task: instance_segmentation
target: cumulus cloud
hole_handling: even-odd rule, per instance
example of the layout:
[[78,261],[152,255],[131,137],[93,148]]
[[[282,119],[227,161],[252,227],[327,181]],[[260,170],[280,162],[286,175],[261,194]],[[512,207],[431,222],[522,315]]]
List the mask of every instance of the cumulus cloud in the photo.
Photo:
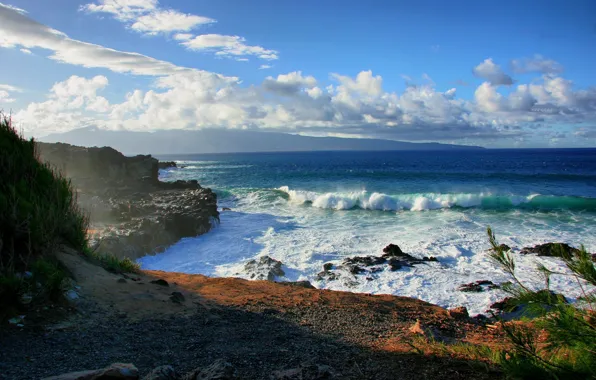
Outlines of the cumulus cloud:
[[544,74],[558,74],[563,72],[563,66],[559,63],[551,59],[544,58],[543,56],[537,54],[530,58],[523,58],[510,61],[513,71],[520,74],[536,72]]
[[315,87],[317,84],[317,80],[311,76],[303,76],[301,71],[297,71],[282,75],[280,75],[276,78],[271,77],[267,77],[262,84],[262,86],[265,90],[287,96],[291,96],[296,94],[303,89],[309,89]]
[[157,0],[100,0],[96,3],[92,3],[82,6],[81,10],[93,13],[108,13],[118,20],[124,22],[132,30],[143,34],[152,35],[156,35],[161,33],[180,32],[187,32],[196,28],[202,25],[214,23],[216,21],[207,17],[183,13],[172,9],[168,9],[160,8]]
[[259,70],[263,70],[272,68],[274,66],[266,64],[262,64],[261,66],[260,64]]
[[[422,85],[408,87],[401,93],[385,90],[383,77],[370,71],[363,71],[354,76],[333,73],[327,78],[316,78],[298,71],[268,77],[259,85],[243,86],[239,78],[183,67],[132,52],[123,52],[69,38],[65,34],[34,21],[22,13],[0,5],[0,34],[3,42],[19,48],[40,48],[52,52],[48,58],[70,64],[108,69],[115,72],[154,77],[150,89],[132,88],[127,95],[113,103],[100,94],[110,85],[107,76],[82,77],[73,76],[52,86],[46,100],[32,103],[15,114],[15,119],[33,134],[64,131],[92,124],[105,128],[134,130],[224,128],[272,129],[297,133],[385,138],[406,140],[463,141],[481,141],[485,139],[522,138],[559,123],[581,125],[593,123],[596,119],[596,89],[576,89],[572,82],[552,73],[526,84],[520,84],[506,92],[497,85],[507,82],[498,76],[506,75],[489,58],[475,70],[487,80],[476,88],[473,99],[458,98],[456,88],[439,89],[429,76]],[[157,6],[157,2],[122,0],[128,13],[140,14],[148,7]],[[0,84],[1,99],[14,99],[15,87]],[[591,136],[591,130],[577,130],[574,136],[581,139]],[[178,41],[189,42],[197,39],[179,33]],[[548,136],[554,139],[563,138],[561,134]],[[212,41],[223,41],[218,36]]]
[[493,62],[492,58],[488,58],[478,65],[473,69],[473,74],[478,77],[484,79],[488,81],[494,85],[510,85],[514,83],[513,79],[502,70],[501,67]]
[[16,100],[15,99],[11,93],[19,92],[23,91],[20,88],[13,86],[5,84],[0,84],[0,110],[2,109],[2,105],[5,104],[12,103]]
[[248,56],[252,55],[265,60],[274,60],[278,59],[278,52],[274,50],[266,49],[260,46],[252,46],[245,44],[246,40],[242,37],[216,34],[206,34],[196,36],[180,43],[188,49],[195,51],[214,51],[217,56],[231,57]]

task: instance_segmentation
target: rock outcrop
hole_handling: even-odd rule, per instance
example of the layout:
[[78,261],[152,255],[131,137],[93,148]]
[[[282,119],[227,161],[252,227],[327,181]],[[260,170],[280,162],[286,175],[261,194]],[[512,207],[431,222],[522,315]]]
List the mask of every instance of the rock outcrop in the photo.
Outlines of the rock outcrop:
[[522,254],[537,254],[538,256],[557,257],[561,257],[562,253],[564,255],[571,256],[574,254],[579,252],[579,249],[572,247],[565,243],[547,243],[543,244],[540,244],[533,247],[525,247],[519,252]]
[[264,256],[256,260],[251,260],[245,264],[244,270],[250,275],[250,279],[257,280],[263,280],[274,281],[278,277],[284,276],[285,272],[283,271],[281,262],[272,258],[268,256]]
[[[159,181],[159,161],[149,155],[143,155],[128,157],[110,147],[96,148],[86,148],[59,143],[55,144],[39,143],[40,159],[49,163],[69,177],[77,189],[79,205],[89,214],[92,228],[90,242],[93,248],[101,253],[109,253],[121,258],[126,257],[135,259],[147,254],[159,253],[182,238],[198,236],[209,231],[219,220],[216,195],[209,189],[202,188],[196,180],[187,181],[163,182]],[[173,161],[164,165],[172,168]]]

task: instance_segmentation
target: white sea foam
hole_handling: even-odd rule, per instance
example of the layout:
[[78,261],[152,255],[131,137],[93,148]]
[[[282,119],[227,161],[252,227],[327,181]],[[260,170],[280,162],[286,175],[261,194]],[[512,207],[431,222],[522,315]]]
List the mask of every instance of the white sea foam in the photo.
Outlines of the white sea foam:
[[[585,243],[588,250],[595,251],[596,214],[590,213],[548,213],[514,210],[504,213],[492,213],[476,208],[484,195],[462,194],[451,196],[437,194],[397,196],[366,192],[322,193],[282,189],[290,199],[285,199],[265,190],[237,192],[229,201],[234,211],[221,213],[221,225],[202,237],[184,239],[162,254],[139,259],[143,268],[222,276],[249,277],[243,270],[244,262],[266,254],[283,262],[286,275],[282,280],[308,280],[320,288],[377,294],[390,294],[414,297],[445,307],[466,306],[472,314],[485,313],[490,304],[505,297],[503,291],[495,290],[479,293],[465,293],[458,290],[459,285],[478,280],[490,280],[498,284],[510,279],[487,258],[486,225],[492,225],[500,241],[516,248],[553,241],[559,241],[574,244]],[[378,273],[357,275],[342,272],[340,280],[326,281],[316,278],[324,263],[340,264],[346,257],[380,255],[384,246],[390,243],[398,244],[404,251],[416,256],[436,256],[440,262],[420,265],[392,272],[387,268]],[[515,254],[519,276],[536,288],[542,287],[542,281],[535,269],[538,262],[555,271],[564,271],[564,264],[556,258],[542,258]],[[578,296],[574,279],[554,275],[551,288],[573,299]],[[399,206],[406,210],[437,210],[426,212],[372,212],[367,210],[399,210]],[[332,212],[328,210],[346,210],[358,207],[354,211]],[[574,224],[560,222],[568,219],[572,215]],[[529,197],[519,197],[521,203]],[[303,207],[308,202],[314,207]]]

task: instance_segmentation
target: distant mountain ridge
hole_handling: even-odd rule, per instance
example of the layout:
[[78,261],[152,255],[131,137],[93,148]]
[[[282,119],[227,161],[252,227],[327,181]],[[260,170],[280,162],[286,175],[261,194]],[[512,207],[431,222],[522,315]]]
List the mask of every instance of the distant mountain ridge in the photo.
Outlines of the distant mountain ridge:
[[317,151],[338,151],[343,150],[368,151],[415,150],[456,150],[485,149],[481,147],[434,143],[416,143],[376,139],[341,138],[333,137],[311,137],[272,132],[261,132],[241,130],[207,129],[194,131],[178,130],[163,130],[152,132],[112,131],[99,129],[95,127],[86,127],[64,133],[52,134],[38,140],[45,142],[62,142],[79,146],[109,146],[126,154],[190,154],[213,153],[268,152]]

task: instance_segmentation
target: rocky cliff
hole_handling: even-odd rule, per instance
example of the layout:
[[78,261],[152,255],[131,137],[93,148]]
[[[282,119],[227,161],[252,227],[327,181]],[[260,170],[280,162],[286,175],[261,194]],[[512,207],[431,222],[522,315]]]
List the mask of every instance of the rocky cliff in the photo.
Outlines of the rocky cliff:
[[91,224],[91,245],[100,252],[135,259],[144,255],[162,251],[182,238],[196,236],[208,232],[214,223],[219,220],[216,195],[209,189],[203,188],[195,181],[159,182],[159,161],[149,155],[142,155],[127,157],[110,147],[88,148],[59,143],[54,144],[40,143],[38,149],[40,160],[47,162],[69,177],[77,189],[79,203],[90,216]]

